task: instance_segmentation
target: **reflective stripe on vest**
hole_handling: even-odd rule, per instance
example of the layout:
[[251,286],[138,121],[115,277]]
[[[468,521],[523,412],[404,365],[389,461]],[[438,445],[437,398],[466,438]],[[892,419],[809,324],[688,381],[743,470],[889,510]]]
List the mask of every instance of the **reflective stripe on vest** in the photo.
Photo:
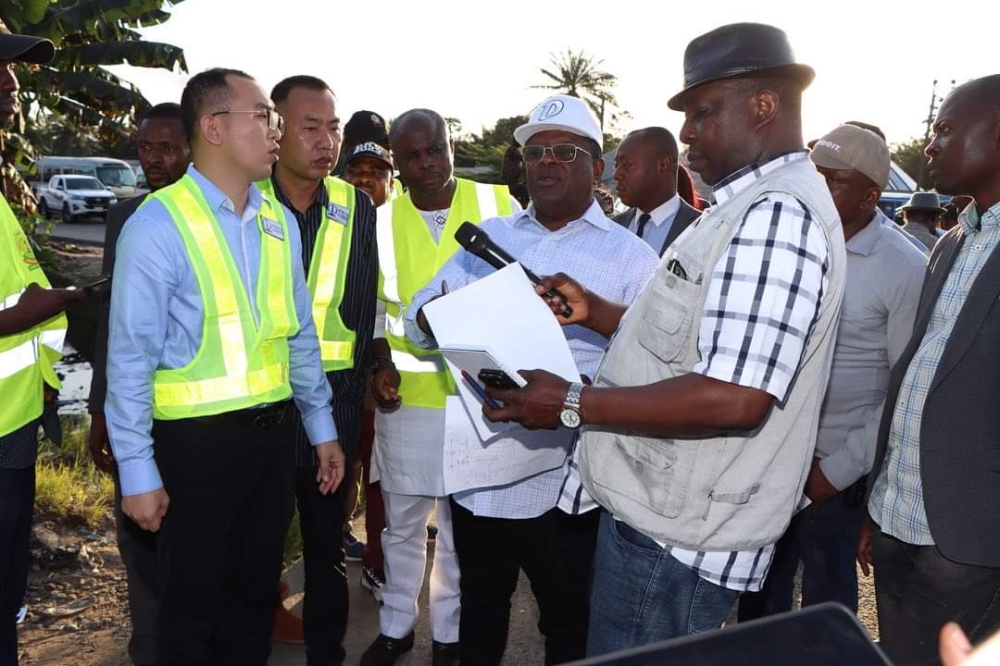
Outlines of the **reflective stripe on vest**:
[[[65,315],[61,314],[29,329],[0,337],[0,390],[3,406],[0,410],[0,437],[14,431],[36,419],[43,411],[43,388],[46,383],[57,389],[61,385],[51,365],[61,356],[67,321]],[[15,307],[28,285],[35,284],[48,289],[50,285],[35,257],[28,240],[6,201],[0,196],[0,310]]]
[[19,372],[35,365],[38,361],[37,337],[22,343],[10,349],[0,352],[0,379],[5,379],[14,375]]
[[[323,367],[326,372],[353,368],[356,332],[346,326],[339,311],[346,288],[347,274],[352,243],[356,202],[356,189],[338,177],[327,177],[324,182],[328,197],[328,204],[314,243],[311,264],[308,268],[307,282],[312,298],[312,312],[318,338]],[[273,180],[269,179],[257,184],[275,199]]]
[[488,218],[513,213],[507,186],[474,183],[463,179],[456,179],[456,189],[452,199],[449,215],[437,244],[408,195],[387,202],[377,209],[377,239],[379,259],[379,297],[385,304],[385,330],[393,361],[401,377],[400,392],[404,405],[435,408],[444,408],[445,399],[456,390],[451,376],[439,352],[421,348],[405,338],[404,317],[406,309],[416,292],[429,282],[459,247],[454,238],[455,231],[465,220],[477,224]]
[[150,195],[164,205],[180,234],[199,285],[204,313],[200,348],[187,366],[176,369],[158,369],[154,374],[153,418],[168,420],[211,415],[287,399],[290,395],[288,339],[299,331],[292,292],[292,268],[288,226],[281,207],[265,194],[256,219],[261,238],[260,259],[255,301],[261,323],[256,324],[245,286],[214,214],[194,180],[187,175],[179,181]]

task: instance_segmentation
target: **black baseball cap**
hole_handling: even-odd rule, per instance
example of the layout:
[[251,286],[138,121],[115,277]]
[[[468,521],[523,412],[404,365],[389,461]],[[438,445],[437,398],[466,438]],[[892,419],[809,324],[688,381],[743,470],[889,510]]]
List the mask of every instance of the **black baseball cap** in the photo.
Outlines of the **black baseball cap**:
[[34,64],[43,64],[51,61],[55,53],[55,48],[53,42],[44,38],[29,35],[13,34],[0,19],[0,60],[17,60]]
[[392,170],[393,166],[390,151],[375,141],[367,141],[353,147],[344,162],[345,167],[353,161],[357,159],[365,157],[372,158],[382,161]]
[[378,113],[366,110],[354,112],[344,127],[344,142],[349,145],[356,145],[368,142],[375,142],[387,150],[389,146],[388,127],[383,117]]

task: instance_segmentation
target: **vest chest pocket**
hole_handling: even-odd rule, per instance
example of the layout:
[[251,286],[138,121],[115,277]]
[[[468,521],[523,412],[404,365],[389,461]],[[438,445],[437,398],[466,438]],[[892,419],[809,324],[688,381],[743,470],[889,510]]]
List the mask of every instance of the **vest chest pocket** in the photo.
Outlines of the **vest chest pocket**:
[[695,307],[700,301],[701,286],[669,273],[658,273],[649,284],[647,298],[636,333],[639,344],[662,361],[669,362],[677,358],[689,338]]

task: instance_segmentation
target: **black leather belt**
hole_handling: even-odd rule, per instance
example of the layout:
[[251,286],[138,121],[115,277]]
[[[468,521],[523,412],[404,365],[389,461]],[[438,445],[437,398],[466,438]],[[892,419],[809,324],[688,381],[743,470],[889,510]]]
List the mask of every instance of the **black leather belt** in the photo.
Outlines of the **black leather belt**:
[[290,399],[280,403],[228,412],[204,417],[194,417],[189,420],[221,427],[238,427],[258,429],[272,429],[276,427],[282,422],[291,403]]

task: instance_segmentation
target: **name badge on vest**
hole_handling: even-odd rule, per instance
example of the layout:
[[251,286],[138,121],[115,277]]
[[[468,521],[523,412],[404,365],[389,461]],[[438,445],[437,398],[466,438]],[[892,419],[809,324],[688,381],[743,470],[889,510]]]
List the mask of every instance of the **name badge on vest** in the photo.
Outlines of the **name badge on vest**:
[[262,226],[264,233],[273,237],[280,241],[284,241],[284,232],[281,224],[277,221],[264,217],[262,220]]
[[347,207],[332,202],[328,204],[326,213],[328,218],[337,222],[343,225],[346,225],[348,221],[350,212]]

